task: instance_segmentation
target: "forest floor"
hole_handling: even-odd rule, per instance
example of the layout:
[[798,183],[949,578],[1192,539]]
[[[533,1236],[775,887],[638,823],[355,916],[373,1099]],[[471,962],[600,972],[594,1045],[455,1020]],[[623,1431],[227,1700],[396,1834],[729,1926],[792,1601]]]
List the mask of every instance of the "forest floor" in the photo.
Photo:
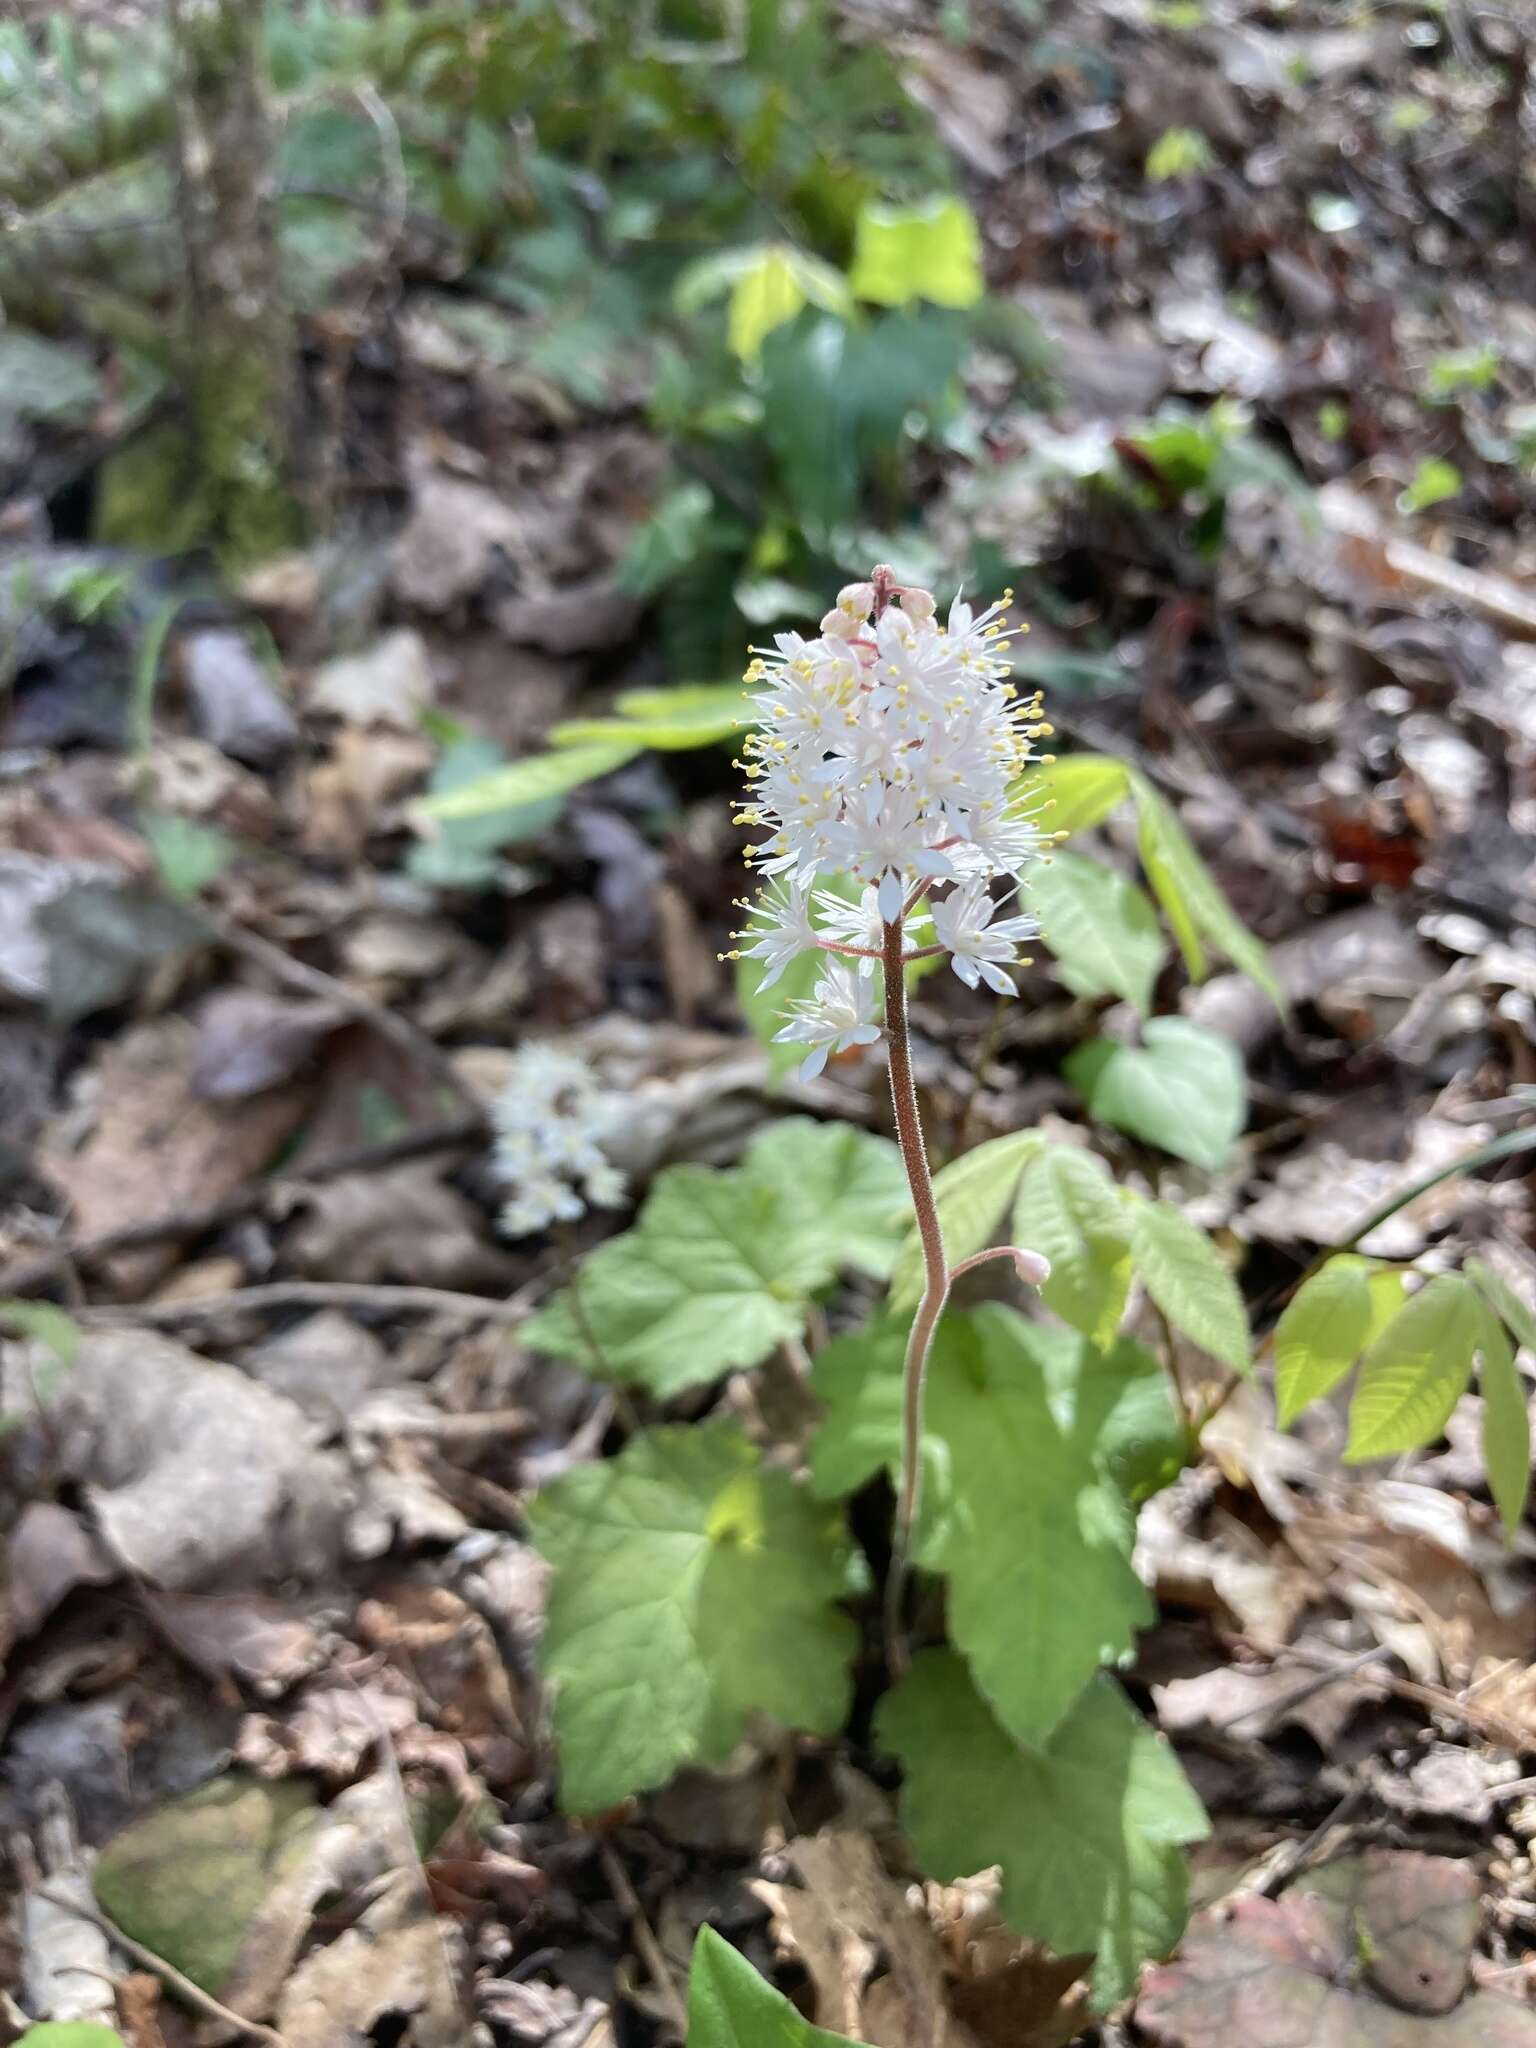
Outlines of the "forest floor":
[[[1133,2008],[1091,2025],[1062,1973],[1016,1955],[977,1885],[868,1892],[871,1865],[818,1852],[818,1828],[889,1846],[890,1767],[856,1745],[771,1743],[590,1826],[560,1816],[535,1667],[545,1574],[523,1531],[530,1491],[614,1444],[626,1421],[609,1388],[519,1347],[517,1323],[612,1219],[586,1218],[565,1243],[502,1238],[486,1118],[515,1046],[543,1036],[585,1052],[630,1102],[629,1169],[728,1160],[785,1108],[889,1127],[880,1060],[854,1054],[809,1086],[774,1078],[738,1007],[727,951],[743,879],[728,748],[647,754],[568,797],[554,822],[475,874],[444,874],[409,816],[450,731],[515,760],[625,687],[682,680],[653,617],[611,574],[651,503],[666,452],[636,393],[559,403],[454,348],[401,288],[305,347],[334,477],[335,538],[221,591],[204,581],[167,623],[163,686],[134,659],[175,569],[86,539],[79,509],[109,436],[14,428],[0,447],[0,532],[39,577],[68,573],[74,614],[11,608],[0,764],[0,1297],[54,1300],[83,1334],[70,1374],[33,1403],[37,1349],[6,1347],[0,1809],[20,1885],[123,1829],[154,1912],[143,1940],[249,2016],[270,2017],[286,1981],[288,2045],[463,2040],[459,1983],[487,2043],[629,2048],[675,2036],[692,1937],[708,1918],[823,2024],[902,2041],[902,2013],[871,1995],[913,1926],[906,1967],[932,1972],[954,2044],[1032,2048],[1138,2039]],[[1208,1172],[1099,1131],[1120,1175],[1149,1177],[1237,1255],[1258,1328],[1307,1262],[1398,1192],[1531,1121],[1536,1094],[1536,256],[1527,29],[1514,8],[1079,4],[970,10],[966,34],[874,0],[848,8],[853,33],[899,36],[912,85],[962,166],[993,290],[1027,310],[1055,351],[1048,403],[999,402],[984,358],[968,371],[970,447],[925,482],[930,533],[982,535],[1012,568],[1062,744],[1127,757],[1172,801],[1238,913],[1270,946],[1289,1016],[1232,972],[1169,998],[1243,1049],[1251,1119],[1227,1166]],[[1304,1863],[1402,1848],[1475,1869],[1484,1912],[1457,1951],[1480,1983],[1524,1991],[1536,1925],[1536,1531],[1505,1544],[1487,1494],[1471,1395],[1430,1452],[1349,1469],[1331,1404],[1282,1433],[1259,1384],[1228,1401],[1197,1465],[1144,1512],[1139,1560],[1161,1607],[1126,1682],[1176,1747],[1215,1824],[1194,1858],[1197,1903],[1281,1887]],[[1060,1060],[1102,1013],[1039,962],[1005,1007],[937,975],[914,998],[925,1115],[939,1156],[1028,1124],[1082,1130]],[[1312,492],[1194,483],[1159,505],[1059,488],[1160,407],[1239,404]],[[1363,1247],[1444,1267],[1475,1251],[1532,1298],[1536,1220],[1521,1157],[1431,1184]],[[113,1974],[104,1937],[35,1909],[0,1930],[0,1985],[59,1955]],[[140,1962],[116,2003],[131,2048],[178,2047],[202,2023]],[[1471,2048],[1459,2014],[1370,2002],[1355,2040]],[[1226,2041],[1232,2014],[1201,2008],[1155,2022],[1173,2048]],[[1206,138],[1186,173],[1149,179],[1147,156],[1173,130]],[[212,860],[197,917],[155,878]],[[1250,2048],[1301,2042],[1277,2006]],[[746,1379],[724,1397],[761,1421]]]

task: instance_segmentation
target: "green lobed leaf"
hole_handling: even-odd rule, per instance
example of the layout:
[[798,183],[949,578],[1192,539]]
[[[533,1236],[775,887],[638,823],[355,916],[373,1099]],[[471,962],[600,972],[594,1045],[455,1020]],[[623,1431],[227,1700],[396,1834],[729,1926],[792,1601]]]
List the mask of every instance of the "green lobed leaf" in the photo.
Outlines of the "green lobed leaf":
[[1206,972],[1205,941],[1217,948],[1264,990],[1282,1013],[1286,1005],[1263,944],[1239,921],[1171,806],[1137,770],[1126,770],[1128,786],[1138,810],[1139,850],[1144,869],[1178,943],[1193,980],[1202,980]]
[[784,1118],[763,1128],[747,1148],[742,1167],[752,1182],[777,1190],[787,1212],[803,1211],[811,1227],[835,1240],[836,1265],[883,1279],[889,1274],[910,1216],[910,1194],[899,1148],[894,1142],[846,1123]]
[[[1085,1451],[1131,1500],[1142,1499],[1175,1476],[1187,1446],[1161,1365],[1143,1346],[1123,1337],[1104,1351],[1075,1331],[1028,1320],[999,1304],[985,1312],[1007,1322],[1007,1340],[1037,1374],[1056,1427],[1070,1444],[1073,1457]],[[812,1484],[819,1497],[834,1498],[853,1493],[883,1467],[895,1478],[901,1455],[902,1370],[909,1325],[905,1318],[882,1316],[859,1332],[834,1339],[816,1354],[812,1384],[825,1412],[808,1452]],[[929,1426],[922,1450],[926,1479],[927,1521],[938,1522],[953,1479],[948,1454]],[[941,1321],[937,1343],[948,1347],[952,1328],[966,1319],[952,1310]]]
[[999,1304],[948,1320],[928,1367],[925,1431],[946,1474],[918,1537],[919,1562],[946,1575],[949,1633],[1002,1724],[1020,1741],[1043,1743],[1051,1737],[1102,1665],[1129,1657],[1137,1630],[1155,1619],[1155,1606],[1130,1563],[1136,1521],[1119,1489],[1103,1471],[1092,1442],[1067,1436],[1053,1415],[1031,1347],[1020,1340],[1021,1318]]
[[532,1348],[572,1360],[587,1370],[644,1385],[661,1399],[759,1361],[777,1344],[800,1334],[809,1297],[846,1265],[881,1274],[888,1268],[906,1208],[905,1185],[895,1148],[886,1140],[805,1119],[774,1127],[759,1138],[740,1167],[726,1172],[694,1164],[673,1167],[658,1175],[635,1226],[589,1253],[572,1282],[523,1327]]
[[1516,1364],[1513,1346],[1500,1318],[1479,1298],[1478,1368],[1482,1401],[1482,1444],[1489,1485],[1509,1537],[1513,1538],[1523,1520],[1531,1483],[1531,1431],[1527,1390]]
[[1345,1254],[1331,1259],[1302,1285],[1280,1316],[1274,1335],[1275,1380],[1278,1424],[1286,1427],[1307,1405],[1329,1392],[1351,1369],[1368,1342],[1372,1313],[1371,1295],[1367,1280],[1369,1261]]
[[1068,1144],[1045,1145],[1024,1165],[1013,1214],[1012,1239],[1016,1244],[1042,1253],[1051,1263],[1051,1276],[1039,1292],[1048,1309],[1101,1346],[1111,1343],[1123,1316],[1132,1280],[1129,1219],[1105,1167],[1090,1153]]
[[1150,1007],[1153,985],[1168,952],[1150,899],[1132,880],[1100,862],[1060,850],[1030,872],[1029,907],[1040,917],[1042,937],[1054,956],[1060,978],[1073,993],[1081,995],[1114,994],[1129,1002],[1144,1016]]
[[560,748],[508,764],[451,789],[423,796],[411,808],[412,816],[443,821],[475,818],[490,813],[512,812],[555,797],[616,770],[645,749],[646,741],[639,736],[628,736]]
[[1108,1038],[1094,1038],[1075,1048],[1063,1064],[1064,1074],[1082,1095],[1092,1117],[1213,1172],[1226,1162],[1247,1118],[1247,1086],[1240,1054],[1230,1040],[1180,1017],[1157,1017],[1145,1023],[1139,1047]]
[[1207,1235],[1174,1208],[1163,1202],[1137,1201],[1132,1208],[1131,1237],[1134,1264],[1151,1297],[1171,1325],[1233,1371],[1248,1377],[1251,1373],[1250,1334],[1247,1313],[1237,1284]]
[[699,1929],[689,1970],[687,2048],[846,2048],[845,2037],[827,2032],[805,2021],[793,2005],[772,1987],[733,1946],[707,1924]]
[[[1022,1167],[1044,1142],[1036,1131],[1023,1131],[986,1141],[952,1162],[934,1176],[934,1194],[949,1263],[952,1267],[991,1243],[1015,1189]],[[890,1305],[894,1311],[915,1306],[922,1296],[924,1273],[921,1243],[914,1225],[903,1244],[892,1275]]]
[[1483,1331],[1483,1303],[1472,1283],[1461,1275],[1445,1274],[1432,1279],[1406,1303],[1369,1348],[1362,1363],[1350,1409],[1350,1434],[1344,1455],[1348,1462],[1359,1462],[1421,1447],[1438,1437],[1471,1377],[1474,1354]]
[[937,198],[917,206],[896,206],[869,199],[862,207],[856,224],[854,257],[848,284],[856,297],[882,305],[903,306],[918,298],[946,307],[969,307],[983,297],[985,288],[980,261],[980,236],[974,216],[965,201],[954,196]]
[[1517,1344],[1536,1354],[1536,1312],[1522,1300],[1502,1275],[1480,1258],[1474,1257],[1466,1261],[1465,1271],[1491,1309],[1501,1318]]
[[575,1468],[538,1494],[528,1513],[533,1540],[554,1571],[541,1659],[555,1690],[553,1717],[566,1810],[594,1814],[668,1780],[683,1763],[721,1764],[741,1738],[751,1715],[762,1713],[784,1726],[829,1736],[846,1718],[856,1630],[833,1603],[853,1587],[851,1556],[838,1516],[782,1472],[762,1468],[758,1453],[736,1426],[686,1425],[643,1432],[615,1458]]
[[1063,1954],[1092,1952],[1094,2003],[1106,2009],[1133,1988],[1141,1963],[1171,1950],[1188,1917],[1184,1846],[1208,1834],[1207,1820],[1171,1749],[1138,1715],[1111,1679],[1097,1678],[1046,1749],[1026,1747],[1011,1739],[974,1688],[957,1654],[926,1650],[877,1712],[876,1733],[903,1763],[902,1819],[924,1873],[944,1883],[996,1865],[1001,1871],[1000,1909],[1010,1926]]
[[1124,763],[1109,756],[1076,754],[1044,762],[1029,770],[1028,781],[1048,800],[1043,819],[1052,831],[1067,835],[1091,828],[1102,822],[1130,793],[1129,773]]

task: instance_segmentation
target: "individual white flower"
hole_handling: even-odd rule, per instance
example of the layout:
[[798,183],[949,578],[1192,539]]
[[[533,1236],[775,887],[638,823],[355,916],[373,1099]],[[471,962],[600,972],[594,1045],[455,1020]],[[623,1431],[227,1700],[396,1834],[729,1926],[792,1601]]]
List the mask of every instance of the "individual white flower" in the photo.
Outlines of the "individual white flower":
[[[1042,733],[1039,700],[1022,701],[1010,680],[1004,602],[977,611],[958,598],[941,626],[931,594],[897,586],[888,570],[876,570],[873,580],[844,588],[815,640],[783,633],[754,659],[747,678],[762,725],[745,740],[743,766],[751,791],[740,807],[742,822],[762,831],[750,857],[767,875],[787,877],[792,893],[765,906],[748,951],[768,962],[767,982],[809,944],[851,947],[867,971],[884,931],[929,884],[957,884],[933,927],[963,979],[1009,989],[1015,942],[1035,932],[1031,919],[994,919],[986,885],[1005,876],[1016,879],[1047,843],[1020,782]],[[874,892],[854,920],[824,891],[802,897],[815,878],[841,871]]]
[[552,1222],[577,1220],[588,1208],[621,1205],[626,1192],[623,1176],[606,1160],[600,1143],[617,1122],[621,1106],[582,1057],[546,1043],[532,1042],[514,1055],[506,1081],[491,1110],[495,1137],[492,1161],[497,1176],[509,1186],[509,1197],[499,1223],[507,1236],[526,1236],[547,1228]]
[[753,923],[737,936],[754,942],[742,947],[737,957],[761,958],[766,964],[758,989],[772,987],[792,961],[817,945],[819,935],[811,914],[809,885],[798,882],[775,881],[752,908]]
[[[862,976],[871,976],[883,949],[884,921],[880,913],[877,887],[865,887],[857,902],[850,902],[832,890],[817,891],[814,900],[822,919],[818,936],[839,945],[858,949],[857,968]],[[903,930],[903,949],[906,954],[914,951],[920,942],[918,930],[929,922],[925,913],[906,918]]]
[[872,982],[855,975],[848,963],[832,958],[812,997],[791,1002],[791,1019],[775,1035],[777,1041],[806,1045],[810,1049],[799,1070],[801,1080],[811,1080],[822,1072],[830,1054],[874,1042],[879,1036]]
[[975,988],[982,979],[999,994],[1016,994],[1015,984],[1004,968],[1017,962],[1017,943],[1038,936],[1039,925],[1035,917],[1021,915],[994,921],[998,907],[982,878],[963,881],[932,907],[936,939],[950,952],[953,971],[967,986]]

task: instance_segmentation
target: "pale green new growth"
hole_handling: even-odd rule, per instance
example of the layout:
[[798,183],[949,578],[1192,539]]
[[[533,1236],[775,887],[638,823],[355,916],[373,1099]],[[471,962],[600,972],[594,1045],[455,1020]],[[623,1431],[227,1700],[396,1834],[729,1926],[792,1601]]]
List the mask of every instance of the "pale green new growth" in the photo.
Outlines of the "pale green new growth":
[[1012,1224],[1012,1241],[1033,1247],[1051,1262],[1051,1276],[1039,1292],[1051,1311],[1101,1346],[1112,1342],[1125,1310],[1132,1278],[1129,1217],[1105,1167],[1087,1150],[1063,1144],[1045,1146],[1028,1162],[1020,1179]]
[[1516,1365],[1513,1346],[1501,1322],[1484,1301],[1478,1300],[1478,1371],[1483,1404],[1482,1443],[1489,1484],[1507,1531],[1512,1538],[1523,1518],[1531,1477],[1531,1432],[1526,1390]]
[[1345,1457],[1355,1463],[1416,1448],[1438,1437],[1470,1379],[1483,1324],[1484,1307],[1470,1280],[1446,1273],[1430,1281],[1409,1300],[1370,1347],[1362,1361],[1350,1412],[1350,1433]]
[[971,1685],[959,1656],[933,1650],[922,1655],[876,1715],[877,1735],[904,1763],[902,1818],[926,1873],[943,1883],[996,1864],[1002,1869],[1001,1908],[1010,1925],[1064,1953],[1093,1951],[1095,2003],[1106,2008],[1131,1989],[1142,1961],[1167,1953],[1184,1929],[1187,1881],[1181,1847],[1209,1833],[1205,1815],[1168,1745],[1139,1717],[1111,1679],[1098,1678],[1046,1749],[1029,1748],[1012,1740]]
[[1343,1254],[1328,1261],[1299,1289],[1281,1316],[1274,1334],[1275,1380],[1279,1423],[1287,1426],[1307,1405],[1331,1391],[1385,1327],[1404,1301],[1401,1274],[1357,1256]]
[[554,1722],[566,1808],[592,1814],[666,1781],[685,1763],[722,1764],[756,1713],[790,1727],[828,1736],[842,1725],[849,1703],[854,1626],[833,1604],[858,1583],[838,1512],[815,1501],[783,1472],[762,1469],[758,1454],[736,1427],[685,1425],[641,1433],[614,1459],[575,1468],[537,1496],[529,1516],[535,1543],[554,1569],[542,1664],[555,1689]]
[[1132,1249],[1136,1268],[1154,1302],[1172,1326],[1233,1371],[1246,1376],[1251,1373],[1249,1323],[1241,1292],[1208,1237],[1179,1211],[1164,1203],[1136,1201],[1131,1210]]

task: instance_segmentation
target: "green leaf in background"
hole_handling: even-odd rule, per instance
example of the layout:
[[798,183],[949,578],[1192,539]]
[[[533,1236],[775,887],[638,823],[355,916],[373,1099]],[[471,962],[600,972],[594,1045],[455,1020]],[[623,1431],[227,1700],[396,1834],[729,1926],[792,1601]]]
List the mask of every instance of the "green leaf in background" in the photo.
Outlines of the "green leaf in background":
[[1516,1364],[1513,1346],[1501,1321],[1479,1296],[1478,1373],[1483,1404],[1482,1419],[1483,1454],[1491,1491],[1511,1540],[1523,1521],[1531,1483],[1531,1432],[1527,1389]]
[[1238,1051],[1229,1039],[1179,1017],[1160,1017],[1145,1023],[1140,1047],[1105,1038],[1093,1039],[1074,1049],[1062,1066],[1067,1079],[1078,1089],[1093,1117],[1212,1172],[1223,1167],[1246,1120],[1246,1078]]
[[1106,1169],[1091,1153],[1068,1144],[1047,1144],[1027,1162],[1019,1182],[1012,1227],[1012,1242],[1042,1253],[1051,1263],[1051,1276],[1039,1293],[1052,1312],[1102,1346],[1111,1343],[1124,1313],[1132,1279],[1129,1218]]
[[1177,940],[1192,978],[1200,981],[1206,974],[1205,942],[1209,942],[1254,980],[1283,1012],[1285,1004],[1263,944],[1239,921],[1171,806],[1139,771],[1127,770],[1128,785],[1137,807],[1140,855],[1147,877]]
[[1171,1325],[1216,1359],[1245,1377],[1251,1373],[1249,1322],[1240,1290],[1207,1235],[1166,1202],[1136,1201],[1132,1207],[1131,1230],[1134,1264],[1152,1299]]
[[714,685],[685,685],[623,692],[616,700],[614,717],[573,720],[557,725],[550,734],[551,744],[558,747],[584,746],[597,742],[634,742],[634,749],[685,750],[715,744],[749,728],[755,721],[755,712],[738,682]]
[[1099,825],[1130,793],[1130,777],[1125,764],[1109,756],[1077,754],[1057,758],[1030,769],[1024,785],[1037,789],[1047,800],[1042,822],[1055,832],[1067,835]]
[[995,1864],[1001,1871],[1000,1910],[1010,1926],[1064,1955],[1087,1952],[1096,1957],[1092,1980],[1096,2006],[1106,2009],[1133,1989],[1141,1963],[1172,1950],[1188,1917],[1184,1847],[1210,1832],[1204,1813],[1168,1744],[1138,1715],[1111,1679],[1099,1677],[1046,1749],[1026,1747],[1011,1739],[974,1688],[960,1657],[946,1650],[923,1651],[877,1712],[876,1735],[903,1763],[902,1821],[923,1871],[938,1883],[956,1881]]
[[971,209],[959,197],[936,198],[922,205],[902,207],[870,199],[861,209],[855,229],[855,250],[849,282],[855,297],[882,305],[903,306],[919,298],[944,307],[961,308],[973,305],[984,296],[979,232]]
[[622,589],[649,600],[694,563],[703,551],[709,532],[718,515],[713,494],[702,482],[688,479],[666,492],[649,516],[632,533],[615,568],[615,580]]
[[[32,1400],[46,1404],[62,1377],[74,1367],[82,1335],[80,1327],[66,1311],[50,1302],[19,1298],[0,1299],[0,1331],[14,1332],[43,1346],[51,1356],[35,1364],[26,1383]],[[0,1435],[22,1423],[30,1408],[31,1403],[8,1410],[0,1408]]]
[[498,767],[457,787],[424,797],[411,807],[413,815],[429,821],[454,821],[516,811],[551,799],[616,770],[644,750],[644,738],[625,738],[563,748]]
[[1150,1007],[1153,984],[1168,952],[1152,904],[1144,892],[1127,877],[1097,861],[1061,850],[1030,871],[1027,904],[1040,918],[1043,939],[1054,955],[1060,979],[1077,995],[1114,994],[1129,1002],[1144,1016]]
[[815,1501],[784,1472],[765,1469],[739,1428],[692,1424],[643,1432],[616,1457],[575,1468],[539,1493],[528,1511],[533,1540],[554,1569],[542,1661],[555,1692],[553,1719],[566,1810],[598,1814],[639,1791],[664,1784],[684,1763],[723,1764],[753,1715],[762,1712],[785,1727],[830,1736],[846,1718],[856,1630],[833,1603],[852,1588],[850,1553],[837,1512]]
[[1412,515],[1453,499],[1460,494],[1464,481],[1463,473],[1453,464],[1439,456],[1429,456],[1420,461],[1409,484],[1399,495],[1397,501],[1398,509],[1406,515]]
[[853,299],[846,279],[830,265],[787,243],[770,242],[718,253],[699,260],[685,270],[674,289],[674,303],[679,314],[688,317],[711,301],[729,293],[728,340],[732,351],[742,362],[756,362],[767,335],[812,303],[844,319],[852,315]]
[[1198,174],[1210,168],[1215,159],[1209,138],[1200,130],[1188,127],[1172,127],[1163,132],[1148,151],[1145,163],[1145,176],[1150,183],[1158,183]]
[[849,2048],[844,2036],[826,2032],[805,2021],[792,2004],[772,1987],[733,1946],[708,1925],[700,1927],[689,1969],[687,2048]]
[[814,1220],[814,1227],[835,1234],[835,1256],[840,1267],[886,1279],[909,1221],[911,1197],[897,1144],[844,1122],[820,1122],[804,1117],[782,1119],[761,1129],[748,1147],[742,1165],[751,1182],[777,1190],[788,1213],[799,1211]]
[[14,327],[0,328],[0,418],[7,416],[63,426],[87,426],[102,398],[102,382],[97,370],[78,352]]
[[[1022,1131],[984,1142],[948,1165],[934,1176],[934,1193],[948,1260],[952,1267],[990,1244],[1010,1201],[1024,1165],[1044,1142],[1036,1131]],[[914,1224],[903,1244],[892,1275],[890,1305],[893,1310],[915,1307],[923,1293],[924,1271],[921,1243]]]
[[1503,1276],[1481,1259],[1476,1257],[1467,1259],[1465,1270],[1487,1303],[1502,1320],[1518,1344],[1536,1354],[1536,1312],[1518,1296]]
[[[555,821],[563,807],[563,796],[556,794],[525,804],[483,811],[475,815],[440,821],[428,837],[411,846],[404,868],[411,879],[426,886],[447,889],[485,888],[495,881],[499,868],[498,855],[503,847],[534,837]],[[468,788],[488,777],[506,771],[505,755],[493,739],[460,733],[443,745],[428,782],[428,799]]]
[[184,901],[192,899],[227,869],[238,851],[235,841],[216,828],[177,813],[144,813],[139,818],[140,829],[151,850],[162,884],[171,896]]
[[928,1366],[925,1435],[937,1449],[946,1480],[932,1489],[917,1552],[921,1563],[946,1575],[948,1630],[1002,1724],[1020,1741],[1042,1743],[1052,1735],[1104,1662],[1129,1657],[1137,1630],[1155,1619],[1155,1607],[1131,1563],[1135,1519],[1119,1489],[1102,1469],[1094,1443],[1066,1436],[1053,1415],[1032,1349],[1019,1335],[1025,1327],[1015,1312],[997,1304],[945,1320]]
[[643,1384],[661,1399],[759,1361],[777,1344],[800,1334],[809,1297],[846,1266],[882,1273],[889,1265],[906,1211],[904,1179],[888,1140],[804,1119],[763,1133],[738,1169],[722,1171],[698,1165],[672,1166],[657,1177],[635,1226],[586,1255],[573,1282],[524,1325],[523,1336],[533,1348],[572,1360],[586,1369]]
[[1470,1281],[1459,1274],[1437,1275],[1408,1300],[1370,1347],[1362,1362],[1350,1409],[1350,1433],[1344,1456],[1353,1463],[1419,1448],[1437,1438],[1470,1380],[1475,1352],[1483,1333],[1483,1301]]
[[45,2022],[29,2027],[16,2043],[16,2048],[125,2048],[122,2036],[111,2027],[94,2022],[68,2021],[64,2022]]
[[1346,1256],[1332,1259],[1303,1284],[1279,1318],[1274,1335],[1275,1379],[1278,1423],[1284,1428],[1308,1405],[1331,1390],[1349,1372],[1365,1345],[1371,1312],[1365,1260]]

